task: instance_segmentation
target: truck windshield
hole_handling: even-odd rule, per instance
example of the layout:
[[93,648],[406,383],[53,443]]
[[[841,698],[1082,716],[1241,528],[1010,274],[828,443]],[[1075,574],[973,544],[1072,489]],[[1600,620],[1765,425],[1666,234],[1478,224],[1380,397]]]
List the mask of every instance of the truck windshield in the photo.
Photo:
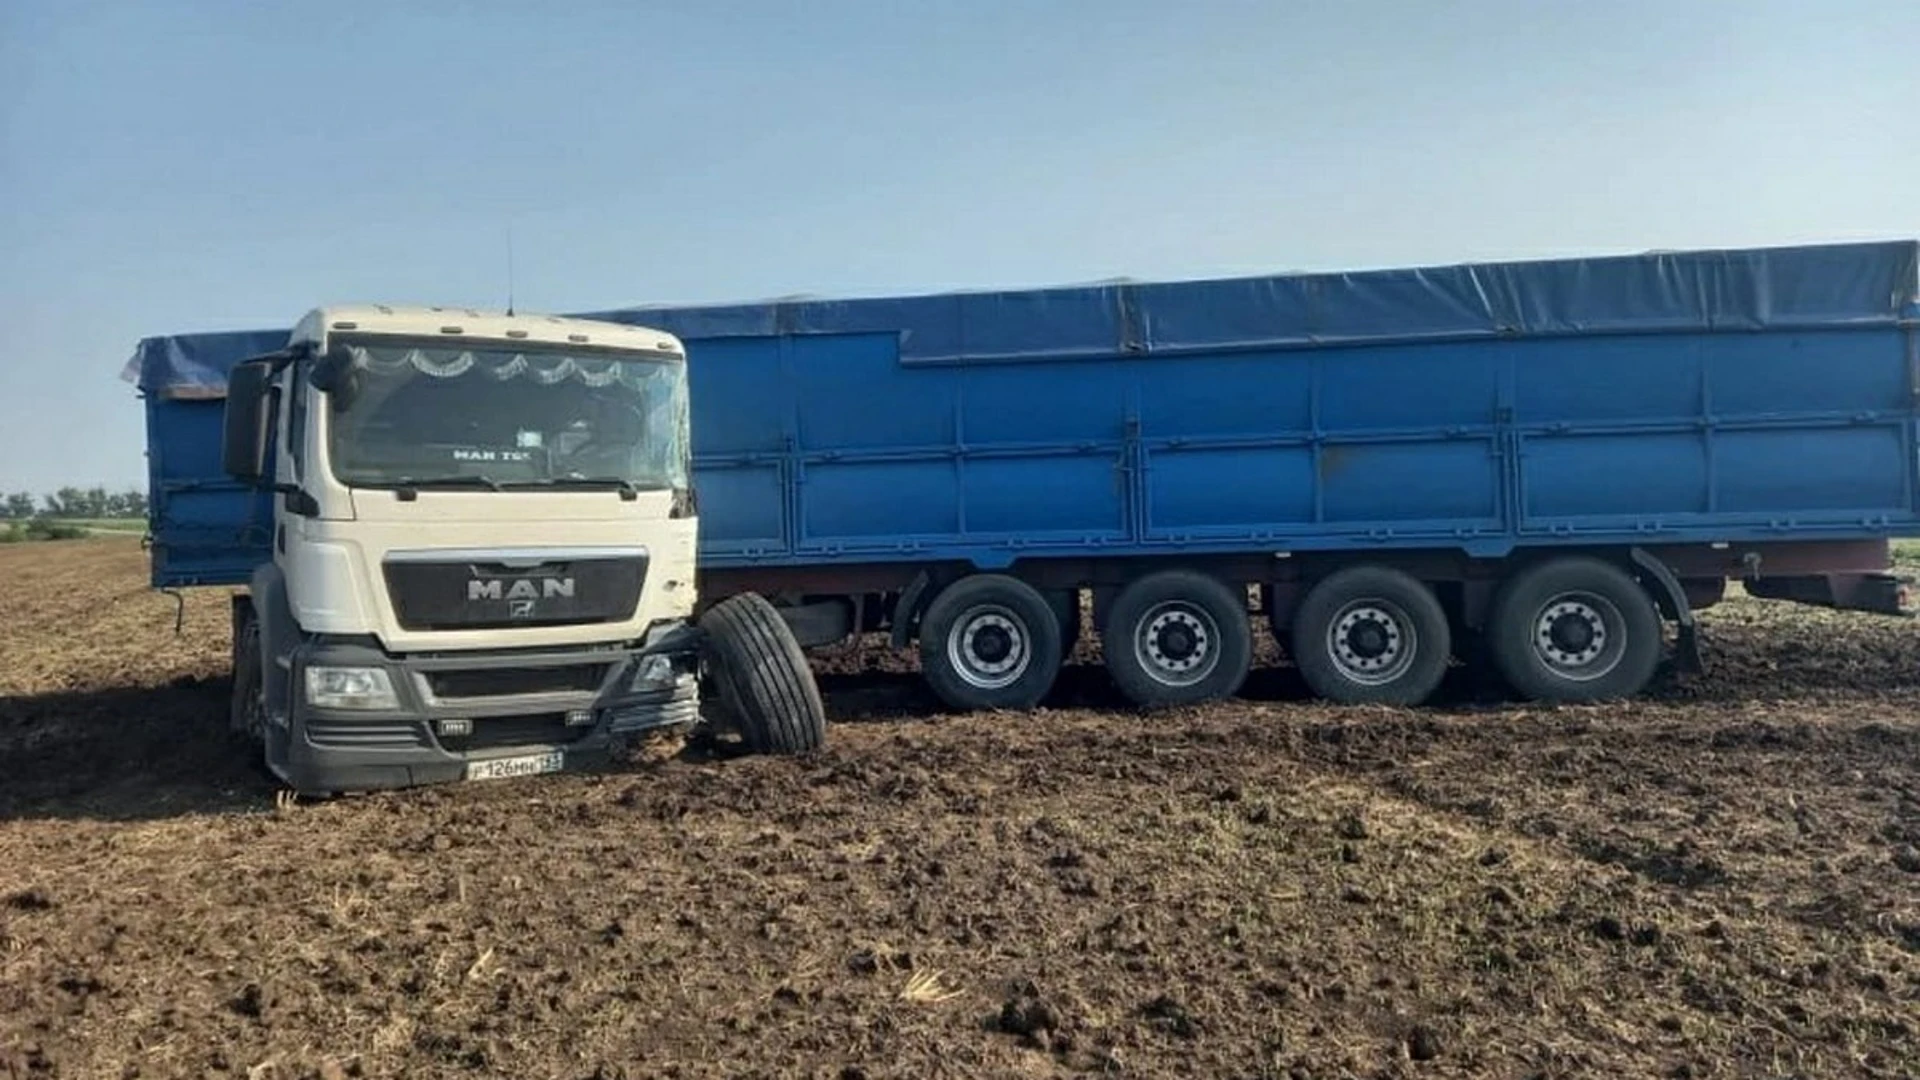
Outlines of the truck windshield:
[[686,488],[689,469],[689,421],[684,362],[677,358],[537,347],[477,347],[448,343],[418,344],[346,341],[354,362],[330,397],[328,453],[334,477],[347,486],[563,486],[570,483],[599,483],[653,490]]

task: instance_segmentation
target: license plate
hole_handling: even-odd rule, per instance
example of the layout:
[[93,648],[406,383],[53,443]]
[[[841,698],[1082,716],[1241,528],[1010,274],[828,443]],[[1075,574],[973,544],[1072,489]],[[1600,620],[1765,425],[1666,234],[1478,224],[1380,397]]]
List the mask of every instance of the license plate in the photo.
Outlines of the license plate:
[[554,750],[537,754],[490,759],[468,763],[465,775],[467,780],[483,780],[521,777],[562,771],[564,764],[564,750]]

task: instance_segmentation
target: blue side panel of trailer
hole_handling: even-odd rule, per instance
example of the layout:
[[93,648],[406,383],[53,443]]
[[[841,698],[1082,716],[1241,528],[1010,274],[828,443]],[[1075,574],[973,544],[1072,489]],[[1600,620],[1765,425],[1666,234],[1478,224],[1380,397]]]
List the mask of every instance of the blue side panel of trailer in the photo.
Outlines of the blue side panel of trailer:
[[[673,331],[688,342],[705,567],[804,566],[852,562],[954,560],[994,568],[1028,557],[1445,546],[1493,556],[1525,545],[1843,538],[1918,533],[1916,410],[1917,244],[1905,242],[1216,281],[587,313]],[[150,399],[157,582],[218,582],[264,555],[263,502],[218,484],[218,409],[208,405],[231,366],[272,334],[148,338],[130,369]]]
[[1785,539],[1894,534],[1917,526],[1910,330],[1832,330],[1795,333],[1651,335],[1194,356],[1171,367],[1148,359],[1059,361],[1040,366],[921,369],[902,366],[890,335],[691,341],[697,364],[695,437],[708,566],[936,558],[994,566],[1032,555],[1437,546],[1499,554],[1525,543]]

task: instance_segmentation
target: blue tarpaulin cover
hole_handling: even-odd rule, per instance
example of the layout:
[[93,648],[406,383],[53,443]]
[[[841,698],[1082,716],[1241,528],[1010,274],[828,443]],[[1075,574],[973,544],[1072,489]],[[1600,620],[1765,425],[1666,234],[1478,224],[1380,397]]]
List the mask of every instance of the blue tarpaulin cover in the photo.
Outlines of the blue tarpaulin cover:
[[[983,363],[1080,357],[1177,355],[1183,352],[1602,334],[1892,326],[1911,310],[1920,292],[1920,241],[1898,241],[1675,253],[1162,283],[1110,283],[1086,286],[860,299],[811,299],[728,305],[642,306],[575,315],[657,327],[689,340],[786,334],[884,333],[897,335],[904,364]],[[186,398],[223,396],[227,371],[241,359],[284,346],[288,329],[156,336],[141,341],[122,375],[149,395]]]

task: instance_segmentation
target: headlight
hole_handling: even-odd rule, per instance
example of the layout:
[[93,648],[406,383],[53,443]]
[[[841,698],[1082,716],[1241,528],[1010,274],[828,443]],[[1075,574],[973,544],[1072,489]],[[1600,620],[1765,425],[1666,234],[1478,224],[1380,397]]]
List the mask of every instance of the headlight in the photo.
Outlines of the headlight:
[[637,664],[631,686],[636,690],[665,689],[674,683],[676,674],[672,660],[668,655],[656,654],[641,658]]
[[375,667],[310,667],[305,670],[306,699],[310,705],[323,708],[369,710],[395,710],[400,706],[386,670]]

